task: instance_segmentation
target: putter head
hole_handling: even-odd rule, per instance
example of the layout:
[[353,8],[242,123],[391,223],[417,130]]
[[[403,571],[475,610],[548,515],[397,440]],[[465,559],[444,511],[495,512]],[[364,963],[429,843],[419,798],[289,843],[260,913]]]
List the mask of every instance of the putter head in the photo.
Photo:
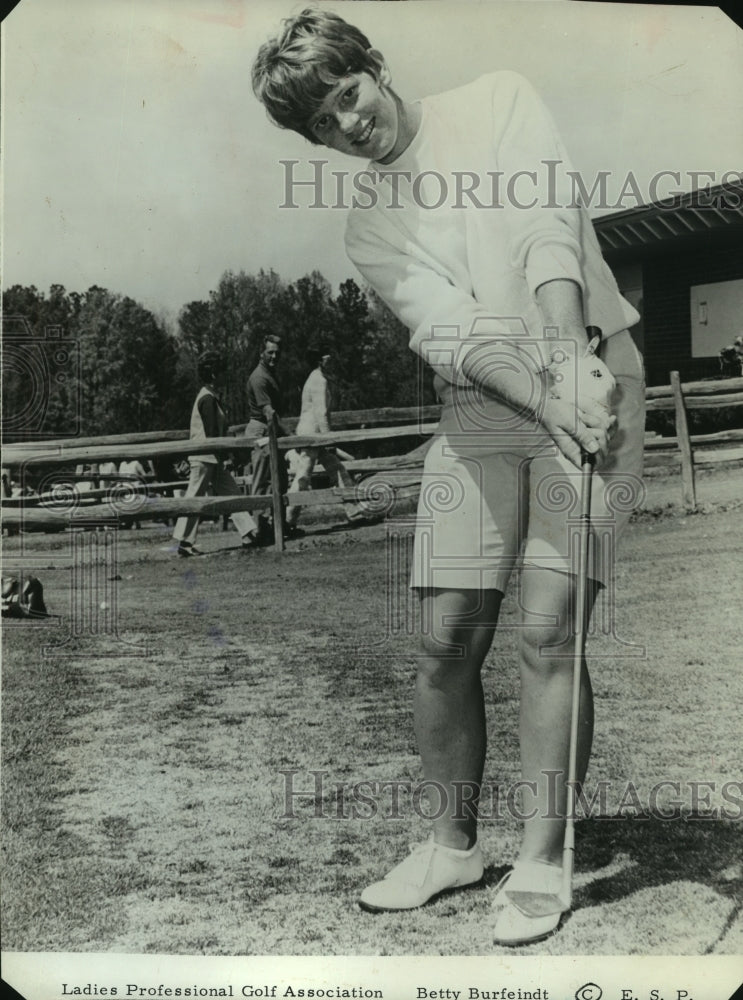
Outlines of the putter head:
[[520,890],[506,890],[506,896],[515,907],[528,917],[541,917],[564,912],[570,909],[570,901],[564,901],[561,895]]

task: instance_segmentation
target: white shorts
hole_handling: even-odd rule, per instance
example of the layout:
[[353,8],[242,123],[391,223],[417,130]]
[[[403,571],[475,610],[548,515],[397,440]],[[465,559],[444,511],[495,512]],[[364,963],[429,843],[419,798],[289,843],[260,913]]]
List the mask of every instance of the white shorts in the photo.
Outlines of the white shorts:
[[[566,573],[576,572],[576,542],[579,523],[580,471],[561,455],[550,438],[533,423],[528,433],[503,435],[452,431],[449,419],[445,433],[435,436],[425,461],[417,516],[411,587],[446,589],[495,589],[504,592],[516,562]],[[616,541],[634,509],[641,505],[644,494],[642,475],[645,416],[645,385],[642,360],[627,330],[606,339],[601,356],[618,381],[611,407],[618,420],[607,459],[598,466],[592,478],[592,548],[589,577],[606,586],[611,578]]]

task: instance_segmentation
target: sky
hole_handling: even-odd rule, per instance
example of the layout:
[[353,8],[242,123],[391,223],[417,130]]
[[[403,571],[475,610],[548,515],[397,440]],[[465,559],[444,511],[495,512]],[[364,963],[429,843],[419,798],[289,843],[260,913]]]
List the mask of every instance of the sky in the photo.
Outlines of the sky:
[[[170,320],[189,300],[206,299],[225,271],[275,269],[286,282],[319,268],[334,286],[356,273],[343,252],[344,209],[283,208],[286,159],[299,159],[298,177],[313,158],[328,159],[327,171],[348,169],[349,161],[272,125],[251,92],[250,69],[258,46],[274,32],[280,21],[308,4],[241,0],[23,0],[3,24],[3,287],[33,284],[45,292],[53,282],[82,293],[94,283],[133,297]],[[552,111],[574,164],[586,178],[611,170],[610,193],[617,195],[630,171],[644,193],[659,170],[680,170],[682,191],[717,182],[728,172],[743,170],[743,33],[716,8],[528,0],[515,1],[348,0],[321,4],[357,24],[386,56],[395,89],[409,101],[454,87],[496,69],[514,69],[530,79]],[[661,196],[679,188],[670,177],[657,189]]]

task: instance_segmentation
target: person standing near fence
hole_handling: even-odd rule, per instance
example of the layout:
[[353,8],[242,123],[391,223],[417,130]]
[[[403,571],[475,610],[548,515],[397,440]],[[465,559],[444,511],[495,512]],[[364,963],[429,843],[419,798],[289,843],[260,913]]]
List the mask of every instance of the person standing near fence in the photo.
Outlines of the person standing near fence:
[[738,335],[733,342],[733,348],[735,352],[737,362],[739,369],[738,375],[743,377],[743,335]]
[[[144,464],[135,456],[130,456],[121,461],[118,472],[120,477],[117,483],[128,484],[135,488],[143,487],[152,478],[152,474],[146,469]],[[135,517],[123,517],[120,519],[122,527],[128,528],[133,526],[137,529],[141,529],[141,521]],[[146,465],[150,466],[151,462],[147,461]]]
[[[324,9],[308,9],[285,21],[280,33],[261,47],[253,67],[253,89],[275,123],[315,143],[370,162],[364,173],[364,198],[347,216],[346,249],[355,266],[411,332],[410,347],[433,369],[443,414],[424,466],[411,581],[420,599],[421,644],[414,697],[414,725],[425,777],[440,797],[431,838],[360,895],[360,906],[371,911],[415,909],[447,890],[475,884],[485,867],[478,839],[478,802],[486,754],[486,715],[481,670],[494,637],[504,591],[515,567],[521,567],[519,599],[520,750],[525,799],[522,843],[514,867],[494,892],[494,942],[511,946],[538,940],[556,931],[563,913],[536,915],[517,905],[510,893],[553,896],[561,888],[575,627],[576,581],[566,509],[558,500],[575,494],[582,450],[598,456],[592,491],[594,516],[611,523],[615,538],[629,518],[631,503],[611,509],[611,481],[636,496],[643,454],[644,384],[642,364],[627,328],[640,317],[620,293],[603,259],[587,213],[572,195],[572,171],[551,116],[528,81],[511,71],[490,72],[449,92],[409,103],[392,89],[390,68],[362,31]],[[580,782],[587,768],[593,732],[592,684],[582,664],[578,766]],[[608,556],[597,550],[588,575],[591,602],[612,575]],[[586,390],[597,378],[615,389],[612,415]],[[588,348],[587,325],[603,329],[603,361]]]
[[[283,405],[282,392],[277,376],[277,370],[281,353],[281,341],[279,335],[269,334],[264,338],[259,362],[248,379],[247,394],[249,413],[249,420],[244,433],[249,437],[265,437],[272,419],[276,419],[278,432],[283,435],[285,431],[281,423]],[[283,495],[287,491],[288,479],[284,462],[280,466],[280,484],[272,484],[269,451],[266,443],[254,447],[252,454],[252,494],[265,494],[277,487]],[[269,515],[262,511],[258,513],[259,537],[262,541],[270,541],[273,534]],[[299,530],[295,527],[286,534],[297,534]]]
[[736,349],[735,342],[722,348],[719,353],[720,377],[725,378],[733,378],[740,377],[743,372],[743,346],[740,350]]
[[[223,359],[215,351],[206,351],[199,357],[197,370],[202,386],[196,398],[191,414],[190,437],[192,441],[202,441],[208,438],[226,436],[228,421],[217,394],[216,387],[224,368]],[[201,454],[189,457],[190,471],[189,483],[185,494],[186,498],[203,496],[210,491],[217,496],[241,495],[241,490],[233,477],[223,466],[222,458],[218,455]],[[182,557],[189,557],[203,554],[195,545],[200,519],[199,515],[181,516],[176,522],[173,537],[178,543],[177,554]],[[241,537],[243,551],[252,549],[257,542],[257,525],[248,510],[232,513],[231,518]]]
[[[307,358],[313,368],[303,385],[300,416],[295,432],[297,436],[329,433],[332,407],[332,390],[329,376],[330,352],[322,345],[309,351]],[[355,484],[353,478],[337,454],[334,446],[324,447],[310,447],[297,449],[291,492],[310,489],[312,473],[316,462],[320,462],[334,484],[340,487],[353,488]],[[301,510],[300,506],[289,506],[287,510],[287,525],[291,528],[295,527]],[[358,506],[345,504],[344,509],[348,520],[353,521],[363,516]]]
[[103,488],[109,487],[111,483],[116,481],[118,470],[115,462],[111,460],[103,462],[99,464],[99,475],[101,482]]

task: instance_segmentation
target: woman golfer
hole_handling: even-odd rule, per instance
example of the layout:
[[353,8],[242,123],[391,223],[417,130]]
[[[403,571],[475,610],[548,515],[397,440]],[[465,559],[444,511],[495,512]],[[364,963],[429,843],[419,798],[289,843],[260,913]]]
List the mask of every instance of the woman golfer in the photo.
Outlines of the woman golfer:
[[[506,945],[538,940],[558,928],[561,912],[538,915],[513,901],[529,894],[554,896],[560,890],[565,811],[568,756],[576,583],[570,519],[581,450],[598,458],[592,485],[593,519],[613,541],[627,519],[631,503],[614,510],[614,487],[634,485],[641,473],[644,420],[643,366],[626,328],[639,318],[623,297],[601,256],[591,224],[574,196],[571,169],[550,116],[529,84],[513,72],[494,72],[451,91],[410,104],[393,91],[386,61],[361,31],[330,12],[307,10],[285,22],[279,35],[261,47],[253,68],[253,87],[273,121],[310,141],[371,162],[353,181],[358,196],[349,214],[345,245],[354,264],[411,332],[410,347],[431,366],[442,405],[441,423],[424,465],[411,584],[420,596],[423,625],[414,700],[415,729],[426,780],[436,782],[448,805],[429,839],[359,897],[367,910],[403,910],[419,907],[443,891],[479,882],[484,870],[477,834],[477,793],[482,781],[486,743],[481,667],[492,642],[501,602],[514,565],[520,563],[520,737],[525,821],[520,856],[496,892],[495,941]],[[592,693],[584,662],[579,715],[578,780],[585,775],[592,738]],[[589,568],[589,600],[609,580],[612,544],[597,546]],[[603,362],[590,351],[585,329],[590,323],[604,331]]]

